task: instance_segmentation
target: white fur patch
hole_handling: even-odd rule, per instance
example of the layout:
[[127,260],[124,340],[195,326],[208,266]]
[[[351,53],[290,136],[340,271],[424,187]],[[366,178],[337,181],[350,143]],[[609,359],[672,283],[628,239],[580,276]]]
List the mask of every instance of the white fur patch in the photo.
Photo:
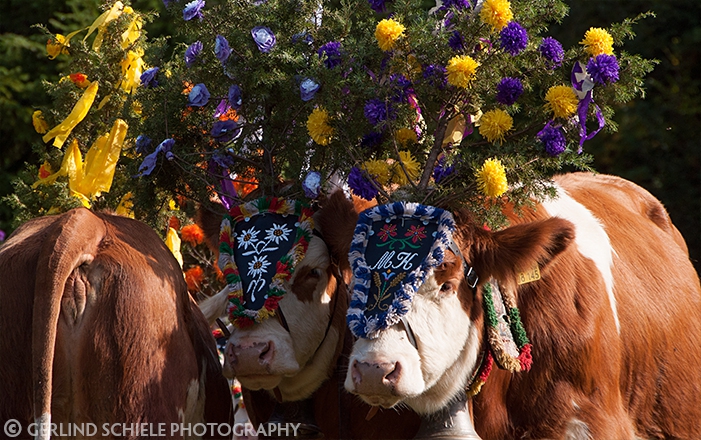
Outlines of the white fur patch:
[[35,419],[36,433],[35,440],[49,440],[51,437],[51,413],[44,413],[39,417]]
[[592,440],[592,438],[588,425],[582,421],[578,419],[572,419],[567,423],[567,427],[564,438],[566,440]]
[[613,279],[612,270],[614,250],[611,245],[610,240],[601,222],[585,207],[574,199],[562,188],[557,186],[557,198],[543,202],[542,205],[551,216],[565,219],[573,223],[575,227],[575,242],[579,251],[583,256],[592,260],[602,275],[612,311],[617,331],[620,335],[620,323],[617,311],[617,303],[613,291]]

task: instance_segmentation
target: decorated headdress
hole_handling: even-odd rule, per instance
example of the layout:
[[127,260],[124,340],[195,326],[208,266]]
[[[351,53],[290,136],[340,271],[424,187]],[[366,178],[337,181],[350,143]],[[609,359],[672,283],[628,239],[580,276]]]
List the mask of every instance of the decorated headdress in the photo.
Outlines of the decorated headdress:
[[312,210],[301,202],[278,198],[263,198],[232,207],[221,223],[219,264],[229,288],[227,313],[231,322],[238,327],[244,328],[274,315],[285,292],[284,283],[289,280],[297,264],[305,255],[313,230]]

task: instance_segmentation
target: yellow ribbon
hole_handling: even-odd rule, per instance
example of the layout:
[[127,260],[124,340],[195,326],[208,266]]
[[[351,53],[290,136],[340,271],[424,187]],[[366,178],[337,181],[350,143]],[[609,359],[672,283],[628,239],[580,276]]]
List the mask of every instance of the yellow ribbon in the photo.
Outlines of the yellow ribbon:
[[98,31],[92,46],[93,51],[99,52],[108,23],[116,19],[122,14],[124,7],[123,3],[121,1],[117,1],[112,7],[111,9],[105,12],[98,17],[89,28],[88,32],[82,41],[84,41],[97,29]]
[[53,145],[58,148],[62,147],[65,141],[75,126],[85,118],[97,94],[98,88],[98,81],[93,81],[87,88],[66,119],[43,136],[43,141],[47,142],[54,138]]
[[182,268],[183,264],[183,258],[180,249],[181,244],[181,240],[174,228],[169,228],[165,241],[166,245],[171,251]]
[[130,50],[121,63],[123,80],[122,78],[121,87],[126,93],[130,93],[140,85],[140,78],[145,63],[141,57],[143,56],[143,50],[140,49],[136,50]]
[[127,192],[122,198],[118,207],[116,208],[115,213],[122,216],[127,217],[134,218],[133,205],[133,195],[131,192]]
[[128,129],[126,122],[118,118],[114,123],[110,133],[104,135],[97,139],[86,155],[84,166],[84,174],[79,186],[76,190],[85,195],[96,196],[103,192],[109,192],[113,179],[116,167]]
[[127,124],[122,119],[117,119],[109,133],[99,137],[91,147],[83,162],[82,155],[77,141],[75,138],[67,150],[62,162],[61,168],[55,173],[34,183],[33,188],[43,184],[53,184],[59,176],[68,176],[69,189],[72,195],[80,199],[84,206],[90,207],[90,199],[110,190],[119,157],[128,128]]

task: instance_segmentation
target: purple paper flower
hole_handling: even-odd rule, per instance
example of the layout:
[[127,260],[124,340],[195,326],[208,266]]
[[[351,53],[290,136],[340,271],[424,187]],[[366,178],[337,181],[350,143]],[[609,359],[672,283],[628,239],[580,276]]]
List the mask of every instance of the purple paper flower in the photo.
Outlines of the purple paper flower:
[[291,39],[292,43],[295,44],[301,42],[306,44],[309,45],[313,44],[314,40],[313,36],[307,31],[303,31],[293,35]]
[[434,169],[433,174],[434,181],[439,184],[445,179],[454,173],[455,169],[454,165],[445,166],[446,161],[445,156],[441,156],[438,161]]
[[601,54],[593,58],[591,58],[587,64],[586,68],[593,81],[600,84],[613,83],[619,80],[619,66],[617,59],[614,55]]
[[227,40],[223,35],[217,35],[215,41],[215,48],[214,50],[216,58],[223,64],[227,61],[231,53],[231,49]]
[[557,156],[566,150],[566,138],[560,127],[555,127],[549,123],[537,134],[537,138],[544,144],[545,150],[550,156]]
[[341,43],[336,41],[331,41],[321,46],[318,50],[318,54],[319,58],[324,58],[325,54],[324,64],[330,69],[341,64],[342,59],[341,54]]
[[242,95],[240,87],[235,84],[229,87],[228,96],[229,105],[235,110],[239,110],[242,105]]
[[185,7],[183,10],[183,18],[186,22],[196,17],[202,20],[203,16],[202,10],[205,5],[205,0],[193,0],[185,5]]
[[386,1],[384,0],[368,0],[368,2],[371,8],[376,12],[384,12],[385,10],[385,5]]
[[430,64],[424,68],[423,74],[423,78],[432,86],[442,89],[447,86],[447,81],[446,70],[444,66]]
[[[235,159],[229,153],[230,149],[222,151],[223,150],[215,150],[212,156],[212,160],[221,167],[225,169],[228,169],[234,166],[236,163]],[[210,163],[210,169],[212,164]],[[217,172],[215,170],[211,172]]]
[[155,168],[158,156],[161,153],[165,153],[166,159],[171,160],[174,156],[171,150],[176,140],[170,138],[161,142],[158,146],[155,151],[144,158],[144,160],[138,169],[139,173],[134,177],[138,177],[146,175],[150,175]]
[[449,47],[455,51],[460,51],[464,50],[465,46],[465,41],[462,35],[459,31],[455,30],[451,35],[448,40]]
[[500,35],[501,46],[514,57],[516,55],[526,48],[528,40],[528,35],[526,30],[521,25],[514,21],[511,21],[501,30]]
[[308,78],[303,79],[300,84],[300,89],[301,99],[306,102],[314,98],[315,95],[321,86],[313,80]]
[[361,142],[361,146],[365,148],[371,149],[380,144],[382,140],[382,134],[374,131],[363,136]]
[[140,77],[140,82],[142,86],[147,87],[155,87],[159,85],[158,81],[156,80],[156,76],[159,70],[159,67],[154,67],[145,71],[144,71]]
[[458,10],[465,10],[463,9],[471,8],[472,6],[469,1],[470,0],[444,0],[442,3],[442,9],[446,9],[452,7],[453,7]]
[[306,197],[311,199],[315,199],[319,196],[320,192],[321,184],[321,174],[315,170],[308,172],[303,181],[302,186]]
[[551,37],[545,37],[539,47],[539,51],[546,59],[550,64],[551,62],[553,68],[560,66],[563,60],[564,56],[564,50],[560,42],[555,39]]
[[506,77],[501,80],[497,86],[497,90],[496,101],[505,105],[513,105],[523,92],[523,86],[521,81],[517,78]]
[[366,200],[372,200],[379,192],[372,183],[365,178],[361,170],[357,167],[353,167],[348,177],[348,185],[354,194]]
[[251,30],[251,34],[259,50],[264,53],[268,53],[275,46],[276,42],[276,38],[272,31],[268,27],[258,26]]
[[200,107],[204,106],[209,102],[210,94],[206,86],[202,83],[198,83],[193,87],[188,96],[189,104],[191,106]]
[[237,122],[233,120],[226,120],[224,121],[218,121],[214,122],[211,132],[212,137],[216,139],[219,142],[223,143],[227,143],[238,138],[242,131]]
[[374,126],[389,119],[393,119],[394,115],[393,109],[390,104],[378,99],[374,98],[367,101],[364,107],[364,114],[368,121]]
[[390,77],[390,84],[394,90],[394,94],[392,98],[394,102],[405,102],[409,93],[413,91],[411,81],[402,74],[392,74]]
[[135,143],[135,148],[137,153],[140,154],[146,154],[148,151],[152,141],[148,136],[142,134],[142,135],[137,136]]
[[201,52],[203,48],[203,45],[201,41],[196,41],[188,46],[185,52],[185,60],[187,67],[191,67],[193,63],[194,63]]
[[0,242],[5,240],[6,237],[6,233],[2,230],[0,230]]

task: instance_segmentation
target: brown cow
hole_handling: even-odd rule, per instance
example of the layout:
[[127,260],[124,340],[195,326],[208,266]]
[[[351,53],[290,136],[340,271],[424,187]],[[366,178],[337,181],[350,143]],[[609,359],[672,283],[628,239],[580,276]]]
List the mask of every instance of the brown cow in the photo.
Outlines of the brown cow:
[[[701,312],[701,289],[698,276],[689,260],[686,245],[661,204],[646,191],[628,181],[611,176],[577,173],[556,177],[557,197],[537,205],[537,209],[509,215],[511,226],[499,231],[486,231],[463,214],[456,216],[457,232],[453,237],[466,261],[481,277],[476,291],[467,286],[462,261],[451,252],[419,288],[404,321],[378,332],[374,339],[360,339],[355,343],[345,384],[348,390],[377,405],[390,406],[402,402],[423,415],[441,410],[453,397],[464,393],[481,361],[480,351],[486,348],[483,302],[488,283],[515,298],[532,347],[532,366],[528,372],[526,363],[516,363],[517,374],[495,369],[473,401],[475,428],[484,439],[609,439],[660,438],[701,439]],[[516,284],[521,271],[537,263],[541,277],[521,277],[525,284]],[[408,327],[414,331],[416,346],[407,342]]]
[[[378,439],[411,438],[418,429],[419,419],[412,411],[381,410],[368,422],[364,421],[372,407],[343,391],[342,385],[352,341],[345,322],[348,297],[347,281],[351,280],[347,254],[357,215],[354,205],[339,190],[324,201],[314,216],[316,233],[312,238],[305,256],[295,269],[294,274],[285,287],[286,292],[279,304],[283,312],[286,330],[279,319],[271,318],[246,328],[235,328],[227,344],[223,374],[239,378],[244,390],[244,400],[252,422],[256,425],[270,420],[307,423],[305,435],[313,435],[316,427],[328,438]],[[199,220],[212,249],[216,250],[219,244],[218,238],[222,216],[203,210]],[[212,322],[225,312],[227,301],[226,291],[199,304],[205,315]]]
[[179,428],[198,423],[229,423],[232,406],[227,383],[221,372],[214,341],[203,316],[189,295],[178,263],[158,235],[145,224],[128,218],[93,212],[81,207],[60,215],[37,218],[22,225],[0,248],[0,422],[15,419],[22,423],[22,438],[26,438],[31,424],[38,439],[51,437],[51,424],[68,432],[78,426],[100,437],[138,438],[140,423],[148,424],[153,432],[164,431],[166,438],[182,438],[188,432]]

